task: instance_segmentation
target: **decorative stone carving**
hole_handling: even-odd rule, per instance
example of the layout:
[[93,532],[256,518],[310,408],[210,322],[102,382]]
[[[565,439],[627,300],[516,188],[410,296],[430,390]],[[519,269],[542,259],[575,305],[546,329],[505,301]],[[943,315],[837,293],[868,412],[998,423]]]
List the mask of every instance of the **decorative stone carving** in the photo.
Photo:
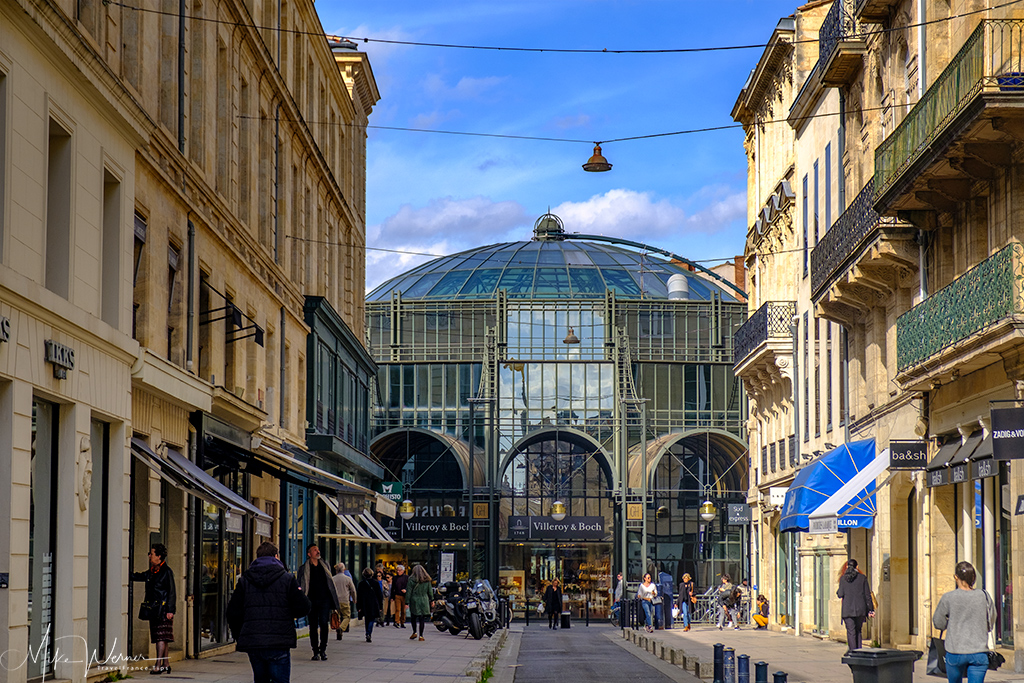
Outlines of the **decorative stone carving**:
[[84,512],[88,509],[89,500],[91,493],[92,483],[93,467],[91,451],[91,441],[89,436],[82,436],[80,442],[79,451],[77,461],[77,475],[76,479],[77,487],[77,492],[80,510]]

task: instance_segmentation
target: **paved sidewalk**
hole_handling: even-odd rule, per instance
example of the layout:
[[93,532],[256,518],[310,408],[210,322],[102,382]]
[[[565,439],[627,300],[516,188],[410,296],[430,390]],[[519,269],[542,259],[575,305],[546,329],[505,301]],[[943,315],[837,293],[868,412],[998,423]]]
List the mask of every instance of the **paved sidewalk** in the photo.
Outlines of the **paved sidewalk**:
[[[798,637],[773,631],[755,630],[751,627],[735,630],[726,629],[720,632],[715,626],[697,625],[685,633],[680,629],[654,631],[646,637],[657,639],[672,648],[679,648],[706,661],[713,662],[713,645],[718,642],[735,649],[737,655],[746,654],[750,656],[752,678],[755,661],[769,662],[769,681],[773,672],[782,671],[787,672],[789,683],[850,683],[852,679],[851,669],[840,661],[846,650],[845,644],[806,636]],[[986,681],[1024,683],[1024,674],[1016,674],[1005,665],[1000,670],[987,672]],[[946,679],[925,675],[927,652],[914,665],[913,683],[933,683]]]
[[[409,640],[411,629],[397,629],[390,626],[374,628],[372,643],[366,643],[362,623],[354,621],[342,641],[337,641],[332,631],[327,651],[328,661],[311,661],[311,651],[308,638],[300,638],[296,649],[292,650],[292,681],[315,681],[319,683],[391,683],[417,681],[425,683],[463,683],[469,680],[479,680],[477,676],[468,679],[465,672],[486,655],[487,650],[496,647],[504,632],[498,631],[493,637],[480,640],[442,633],[429,623],[424,633],[425,641]],[[252,681],[251,670],[245,653],[233,653],[209,658],[172,662],[172,674],[160,676],[134,676],[148,679],[153,683],[173,683],[184,680],[200,683],[244,683]]]

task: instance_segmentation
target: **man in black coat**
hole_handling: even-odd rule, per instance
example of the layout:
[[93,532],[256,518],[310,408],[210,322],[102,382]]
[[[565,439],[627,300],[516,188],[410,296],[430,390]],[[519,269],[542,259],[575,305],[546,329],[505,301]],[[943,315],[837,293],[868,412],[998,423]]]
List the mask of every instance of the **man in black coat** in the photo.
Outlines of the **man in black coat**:
[[287,571],[279,559],[277,546],[267,540],[258,547],[255,559],[238,581],[227,608],[227,620],[236,641],[236,650],[248,653],[255,683],[290,683],[290,649],[295,648],[297,643],[294,620],[309,613],[310,603],[294,576]]

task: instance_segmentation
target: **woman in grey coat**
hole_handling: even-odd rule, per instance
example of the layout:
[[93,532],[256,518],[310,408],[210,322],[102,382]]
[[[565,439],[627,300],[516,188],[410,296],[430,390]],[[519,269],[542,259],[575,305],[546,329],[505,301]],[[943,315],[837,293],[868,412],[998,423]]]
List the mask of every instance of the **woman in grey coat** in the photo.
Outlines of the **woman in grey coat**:
[[957,588],[942,595],[933,615],[932,622],[935,628],[946,631],[944,644],[946,653],[945,657],[947,677],[950,683],[960,683],[966,674],[969,683],[983,683],[988,666],[988,634],[995,627],[996,611],[992,601],[984,590],[973,589],[977,572],[969,562],[961,562],[956,565],[954,576]]
[[851,651],[861,648],[862,644],[862,628],[866,618],[874,616],[874,606],[870,588],[866,576],[858,570],[858,562],[854,559],[849,559],[846,564],[839,580],[837,595],[842,601],[841,618],[846,627],[848,644],[847,654]]

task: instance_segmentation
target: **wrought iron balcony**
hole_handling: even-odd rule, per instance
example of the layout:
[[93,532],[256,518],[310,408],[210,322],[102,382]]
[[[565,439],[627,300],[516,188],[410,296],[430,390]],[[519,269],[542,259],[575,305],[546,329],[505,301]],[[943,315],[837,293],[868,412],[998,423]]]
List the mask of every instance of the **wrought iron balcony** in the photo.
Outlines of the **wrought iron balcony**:
[[1013,316],[1024,313],[1024,246],[1013,242],[899,317],[897,321],[897,379],[907,385],[928,381],[939,376],[944,369],[954,367],[961,375],[992,362],[992,356],[1007,347],[1020,345],[1020,337],[1014,332]]
[[954,210],[958,202],[970,196],[969,183],[975,179],[993,179],[996,169],[1011,163],[1008,141],[1024,140],[1024,66],[1021,43],[1024,33],[1024,20],[986,20],[981,22],[949,64],[894,131],[882,143],[875,151],[875,209],[883,213],[896,209]]
[[856,0],[834,0],[834,1],[819,30],[819,67],[822,71],[822,84],[828,87],[840,87],[849,83],[860,67],[863,56],[866,52],[866,44],[857,34],[857,23],[855,18]]
[[891,293],[896,288],[901,270],[916,269],[917,249],[914,242],[915,228],[894,218],[881,216],[873,209],[874,183],[870,180],[867,184],[814,248],[810,254],[812,300],[820,306],[820,314],[846,325],[871,303],[871,295],[865,302],[865,292],[881,294]]
[[781,340],[790,342],[792,338],[792,318],[796,313],[795,302],[767,302],[751,315],[748,319],[737,331],[734,336],[734,367],[738,367],[745,363],[754,351],[771,340]]

